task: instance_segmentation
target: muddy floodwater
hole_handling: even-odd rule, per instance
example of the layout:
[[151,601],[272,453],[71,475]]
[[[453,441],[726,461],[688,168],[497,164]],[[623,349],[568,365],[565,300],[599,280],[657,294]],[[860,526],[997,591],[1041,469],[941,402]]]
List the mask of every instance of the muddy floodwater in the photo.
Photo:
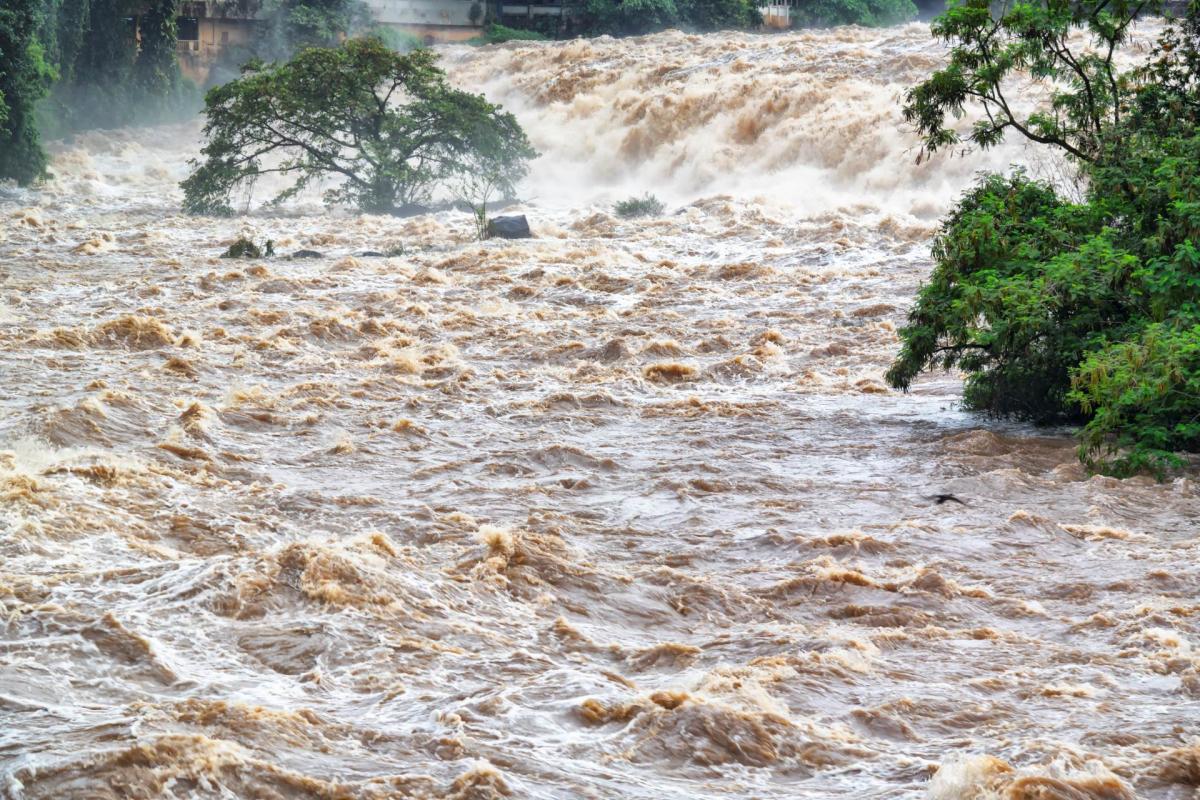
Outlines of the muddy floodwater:
[[[903,396],[882,383],[906,310],[926,273],[937,220],[979,170],[1038,158],[1018,147],[918,164],[916,142],[897,120],[903,92],[944,57],[923,25],[881,31],[655,37],[444,50],[452,79],[513,109],[542,154],[523,192],[536,240],[473,242],[470,216],[454,210],[402,220],[323,209],[315,198],[226,220],[183,217],[177,184],[198,148],[199,125],[97,132],[53,144],[53,180],[37,190],[0,189],[0,798],[623,798],[930,798],[934,800],[1183,800],[1200,796],[1200,496],[1193,474],[1162,483],[1087,476],[1068,436],[963,413],[957,376],[933,376]],[[649,189],[668,203],[662,217],[628,221],[612,216],[611,202]],[[279,257],[234,261],[217,257],[239,235],[273,240]]]

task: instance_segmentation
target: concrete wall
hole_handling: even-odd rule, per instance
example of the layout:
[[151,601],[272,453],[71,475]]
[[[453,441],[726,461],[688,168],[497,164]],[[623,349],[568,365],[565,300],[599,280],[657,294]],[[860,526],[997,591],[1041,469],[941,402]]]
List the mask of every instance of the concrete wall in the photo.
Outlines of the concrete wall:
[[207,80],[212,67],[217,60],[222,50],[229,46],[246,43],[250,39],[255,22],[248,20],[239,19],[201,18],[199,22],[199,39],[194,41],[180,40],[177,45],[180,68],[184,75],[202,87]]
[[[180,40],[177,47],[181,71],[187,77],[203,87],[222,50],[229,46],[245,43],[250,39],[255,23],[254,18],[261,4],[258,0],[239,0],[235,3],[223,3],[216,0],[188,0],[180,5],[180,16],[199,18],[199,39],[191,41]],[[408,32],[421,38],[427,43],[461,41],[477,35],[481,26],[471,22],[471,9],[477,0],[365,0],[369,12],[379,24]],[[480,21],[486,8],[485,0],[478,0]]]
[[483,0],[364,0],[372,16],[381,24],[403,28],[422,26],[434,28],[463,27],[475,29],[480,26],[471,21],[471,7],[478,4],[480,22],[486,9]]

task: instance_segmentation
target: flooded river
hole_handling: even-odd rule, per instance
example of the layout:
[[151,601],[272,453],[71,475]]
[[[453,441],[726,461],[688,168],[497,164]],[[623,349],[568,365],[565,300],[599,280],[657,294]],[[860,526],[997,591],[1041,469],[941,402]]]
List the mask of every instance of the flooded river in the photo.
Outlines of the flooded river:
[[[405,220],[327,211],[310,202],[225,220],[182,217],[177,184],[197,150],[198,125],[92,133],[54,145],[54,180],[41,189],[0,194],[0,797],[11,798],[627,798],[929,798],[933,800],[1186,800],[1200,783],[1200,508],[1193,476],[1165,483],[1086,476],[1067,432],[1035,430],[962,413],[956,376],[933,376],[904,396],[882,385],[905,312],[930,265],[928,245],[939,217],[979,170],[1037,158],[1018,148],[917,164],[917,143],[897,122],[901,94],[943,57],[922,25],[877,32],[685,36],[446,50],[453,80],[513,109],[542,153],[524,193],[536,240],[473,242],[470,216],[452,211]],[[610,203],[649,189],[669,203],[661,219],[618,220]],[[281,257],[232,262],[217,257],[239,234],[273,241]],[[306,261],[281,256],[303,248],[323,255]]]

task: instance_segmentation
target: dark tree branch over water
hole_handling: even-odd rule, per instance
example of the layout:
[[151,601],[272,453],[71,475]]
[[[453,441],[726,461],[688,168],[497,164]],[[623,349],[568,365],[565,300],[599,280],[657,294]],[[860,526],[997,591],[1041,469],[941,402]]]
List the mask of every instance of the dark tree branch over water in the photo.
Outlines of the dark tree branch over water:
[[[1117,48],[1127,40],[1133,21],[1141,14],[1162,4],[1148,0],[1051,0],[1045,4],[1015,3],[994,14],[988,0],[971,0],[951,8],[931,24],[932,34],[953,45],[948,65],[909,92],[903,116],[917,127],[930,153],[966,141],[985,149],[999,143],[1010,129],[1032,141],[1056,147],[1087,163],[1098,160],[1104,128],[1121,123],[1121,79],[1113,62]],[[1048,106],[1026,114],[1014,108],[1014,95],[1022,92],[1012,84],[1027,75],[1043,87],[1052,87]],[[965,135],[948,122],[961,118],[969,105],[984,115]],[[1090,49],[1081,48],[1069,39],[1080,28],[1090,33]]]

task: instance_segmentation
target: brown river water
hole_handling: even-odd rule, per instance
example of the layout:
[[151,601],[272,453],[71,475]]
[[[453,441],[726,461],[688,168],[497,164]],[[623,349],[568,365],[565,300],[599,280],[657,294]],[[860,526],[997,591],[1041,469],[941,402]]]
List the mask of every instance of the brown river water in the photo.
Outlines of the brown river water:
[[[928,798],[932,800],[1178,800],[1200,797],[1200,512],[1194,475],[1163,483],[1090,477],[1076,463],[1071,436],[964,414],[956,376],[934,376],[903,396],[881,383],[906,309],[929,266],[928,243],[940,216],[978,170],[1038,158],[1018,148],[917,164],[915,139],[897,121],[901,94],[943,57],[922,25],[881,31],[687,36],[446,50],[453,79],[514,109],[542,153],[525,191],[536,240],[472,242],[469,215],[452,211],[404,220],[323,210],[315,200],[223,220],[182,217],[176,185],[197,149],[197,125],[92,133],[54,145],[54,181],[35,191],[0,191],[0,798],[41,798]],[[241,233],[323,258],[231,261],[216,257]],[[669,203],[661,219],[620,221],[610,203],[648,189]],[[936,505],[925,497],[946,491],[965,502]],[[403,256],[357,256],[398,245]]]

